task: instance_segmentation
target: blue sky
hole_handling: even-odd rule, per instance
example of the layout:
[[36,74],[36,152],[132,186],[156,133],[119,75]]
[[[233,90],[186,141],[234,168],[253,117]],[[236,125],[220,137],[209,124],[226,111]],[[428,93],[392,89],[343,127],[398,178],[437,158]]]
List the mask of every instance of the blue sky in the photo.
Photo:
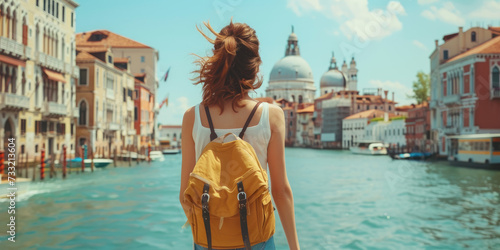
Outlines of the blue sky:
[[133,1],[129,0],[80,0],[76,13],[76,32],[106,29],[148,45],[159,51],[158,74],[159,80],[170,66],[170,75],[167,83],[161,81],[157,100],[169,95],[169,106],[161,110],[157,121],[162,124],[181,124],[184,110],[201,102],[201,86],[194,86],[191,80],[195,57],[190,54],[208,55],[212,46],[196,31],[196,26],[208,20],[217,31],[229,23],[230,17],[235,22],[244,22],[255,29],[261,44],[260,51],[263,62],[260,70],[265,82],[255,96],[265,95],[270,72],[275,62],[283,57],[287,38],[293,24],[298,38],[302,57],[310,64],[319,96],[319,80],[328,67],[333,50],[339,64],[345,59],[348,63],[354,55],[358,69],[358,89],[380,87],[396,93],[396,101],[403,105],[413,102],[405,96],[411,92],[411,86],[419,70],[430,72],[429,55],[435,49],[434,40],[439,39],[441,44],[443,35],[457,32],[460,25],[467,29],[473,26],[500,26],[500,0],[457,1],[435,0],[402,1],[334,0],[283,0],[279,1],[205,0],[162,1],[158,0]]

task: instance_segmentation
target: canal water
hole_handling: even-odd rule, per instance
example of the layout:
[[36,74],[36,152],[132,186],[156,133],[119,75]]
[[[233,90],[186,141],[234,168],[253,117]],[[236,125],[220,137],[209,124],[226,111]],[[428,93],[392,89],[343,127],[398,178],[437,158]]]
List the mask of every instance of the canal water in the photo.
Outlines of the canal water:
[[[395,161],[386,156],[361,156],[342,151],[286,148],[286,159],[288,175],[294,193],[297,228],[302,249],[460,249],[470,247],[474,249],[500,249],[500,171],[495,171],[453,167],[444,162],[438,163]],[[55,179],[32,183],[18,183],[19,193],[16,210],[16,243],[6,241],[8,202],[0,200],[0,249],[67,249],[71,248],[94,249],[191,249],[192,239],[190,228],[182,229],[185,217],[178,200],[181,160],[181,155],[167,155],[164,162],[148,164],[144,163],[130,167],[112,167],[92,173],[72,174],[65,180]],[[278,219],[275,240],[278,249],[287,249],[286,239]],[[6,194],[7,186],[0,184],[0,195]]]

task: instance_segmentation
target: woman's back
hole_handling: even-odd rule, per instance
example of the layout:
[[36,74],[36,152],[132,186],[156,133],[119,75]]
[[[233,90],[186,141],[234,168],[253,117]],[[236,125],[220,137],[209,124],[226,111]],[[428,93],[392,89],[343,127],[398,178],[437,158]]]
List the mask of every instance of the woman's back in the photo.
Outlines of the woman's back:
[[[260,104],[248,126],[243,139],[251,144],[255,151],[263,170],[267,171],[267,149],[271,135],[271,131],[269,119],[269,104],[265,102]],[[248,101],[245,107],[238,110],[238,113],[234,113],[231,109],[227,109],[219,116],[220,110],[216,106],[209,108],[211,116],[217,136],[221,136],[230,132],[238,135],[241,131],[245,122],[256,102]],[[195,145],[196,158],[197,160],[205,147],[210,141],[210,130],[208,121],[203,104],[195,105],[195,120],[193,126],[193,132],[192,134]]]

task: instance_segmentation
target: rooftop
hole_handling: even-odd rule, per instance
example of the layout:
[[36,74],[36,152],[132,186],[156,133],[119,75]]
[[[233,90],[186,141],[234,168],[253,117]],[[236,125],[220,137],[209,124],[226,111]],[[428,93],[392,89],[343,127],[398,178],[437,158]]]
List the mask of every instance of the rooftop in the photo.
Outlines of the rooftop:
[[357,113],[344,118],[344,120],[355,119],[366,118],[370,118],[383,117],[385,113],[384,111],[371,109],[372,110],[368,110]]
[[458,60],[465,57],[476,54],[500,54],[500,36],[491,39],[486,42],[455,56],[446,61],[445,63],[447,63]]
[[122,36],[107,30],[94,30],[96,31],[85,32],[76,34],[75,39],[77,46],[89,46],[94,47],[99,46],[104,47],[127,48],[151,48],[151,47],[128,38]]

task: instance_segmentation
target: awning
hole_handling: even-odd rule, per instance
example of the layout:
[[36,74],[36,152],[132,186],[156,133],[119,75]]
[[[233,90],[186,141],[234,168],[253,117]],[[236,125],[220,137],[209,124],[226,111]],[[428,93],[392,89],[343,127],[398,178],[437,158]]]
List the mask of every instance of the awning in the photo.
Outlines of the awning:
[[24,67],[26,66],[24,61],[13,58],[8,56],[2,55],[0,53],[0,61],[14,66],[20,66]]
[[60,73],[44,68],[43,69],[44,72],[50,80],[52,80],[61,82],[66,83],[66,81],[63,75]]

